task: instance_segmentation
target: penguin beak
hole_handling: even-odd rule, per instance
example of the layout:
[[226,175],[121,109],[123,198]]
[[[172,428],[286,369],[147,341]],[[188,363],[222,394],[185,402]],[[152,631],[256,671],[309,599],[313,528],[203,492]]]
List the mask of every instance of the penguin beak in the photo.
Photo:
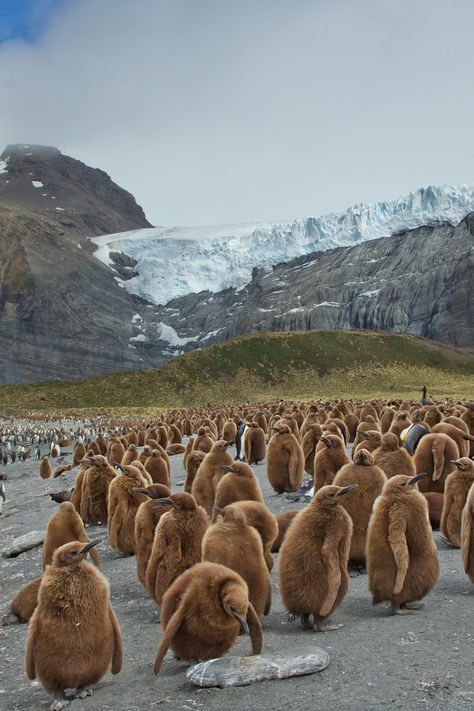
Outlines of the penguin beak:
[[231,441],[227,441],[229,442],[226,442],[225,446],[226,448],[230,447],[233,443]]
[[158,502],[166,505],[173,506],[174,501],[169,498],[159,498],[155,500]]
[[461,464],[460,460],[450,460],[450,463],[454,464],[458,469],[460,469],[462,468],[462,464]]
[[407,482],[406,486],[413,485],[416,483],[421,479],[431,475],[427,472],[421,472]]
[[331,448],[331,441],[326,438],[323,436],[322,436],[318,439],[324,443],[327,448]]
[[222,465],[221,469],[225,472],[231,472],[233,471],[232,466],[233,465]]
[[215,506],[214,505],[214,510],[219,514],[223,514],[223,509],[221,507]]
[[357,488],[358,488],[358,484],[349,484],[336,493],[335,496],[336,497],[342,496],[352,491]]
[[239,624],[241,629],[242,634],[249,634],[249,628],[247,622],[242,618],[237,615],[234,615],[234,617]]
[[132,489],[131,490],[136,493],[140,493],[150,497],[151,499],[151,495],[150,493],[147,489],[140,487],[132,487]]
[[98,540],[96,541],[92,541],[85,545],[81,550],[81,554],[85,554],[86,553],[90,550],[97,545],[98,545],[99,541]]

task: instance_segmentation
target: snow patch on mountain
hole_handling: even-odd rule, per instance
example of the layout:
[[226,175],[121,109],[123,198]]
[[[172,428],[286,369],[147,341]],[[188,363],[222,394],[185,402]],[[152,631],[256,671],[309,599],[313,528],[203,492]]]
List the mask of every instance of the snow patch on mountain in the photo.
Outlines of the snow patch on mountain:
[[127,291],[157,304],[164,304],[176,297],[205,290],[216,292],[229,287],[239,288],[249,282],[253,267],[268,267],[311,252],[358,244],[364,241],[401,233],[424,225],[433,226],[443,223],[456,225],[470,212],[474,211],[474,185],[425,187],[393,201],[354,205],[342,213],[276,223],[259,223],[203,227],[148,228],[91,238],[96,247],[95,256],[107,265],[114,267],[110,252],[123,253],[137,262],[134,270],[139,273],[122,284]]

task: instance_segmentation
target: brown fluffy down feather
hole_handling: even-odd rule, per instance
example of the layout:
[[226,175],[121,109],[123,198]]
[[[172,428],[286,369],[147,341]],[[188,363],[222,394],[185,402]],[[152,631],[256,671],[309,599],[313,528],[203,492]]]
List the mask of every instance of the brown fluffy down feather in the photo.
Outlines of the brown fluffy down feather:
[[334,485],[342,487],[352,484],[357,484],[358,488],[349,495],[341,498],[340,502],[351,518],[353,525],[349,557],[351,563],[357,565],[365,565],[366,559],[367,534],[369,521],[375,499],[380,495],[387,478],[382,470],[373,464],[373,457],[367,450],[359,449],[354,462],[343,466],[334,477]]
[[249,599],[259,617],[269,613],[271,606],[271,583],[263,553],[263,547],[261,539],[255,528],[247,523],[244,511],[235,507],[227,507],[216,523],[209,527],[204,536],[202,543],[202,560],[224,565],[238,573],[246,581],[249,591]]
[[467,457],[464,457],[458,460],[458,466],[465,467],[454,471],[447,476],[445,484],[444,501],[440,527],[441,532],[450,542],[454,547],[461,548],[461,536],[462,514],[469,492],[474,482],[474,462]]
[[79,512],[83,521],[92,525],[102,524],[106,524],[108,519],[108,494],[111,481],[116,478],[116,472],[104,456],[99,455],[89,458],[93,465],[86,469],[77,481],[77,485],[81,487],[79,507]]
[[38,593],[42,578],[42,575],[25,584],[11,601],[10,606],[11,611],[20,623],[25,623],[29,621],[37,605],[38,597]]
[[[243,500],[257,501],[263,504],[263,497],[259,483],[251,467],[247,464],[243,462],[233,462],[230,466],[232,470],[224,474],[217,485],[214,504],[216,507],[223,508],[236,501],[245,501]],[[215,520],[215,514],[213,513],[212,519]]]
[[312,614],[314,624],[318,625],[323,619],[327,618],[347,594],[349,578],[347,569],[352,529],[351,518],[339,503],[340,499],[333,494],[340,492],[340,487],[331,486],[324,487],[317,492],[310,504],[295,517],[283,540],[280,551],[280,562],[279,581],[283,603],[290,613],[302,617]]
[[278,493],[296,491],[301,485],[303,479],[304,469],[304,456],[302,447],[297,438],[292,434],[288,425],[278,423],[274,426],[279,428],[272,436],[268,444],[267,457],[267,475],[272,488]]
[[155,531],[151,553],[148,562],[145,579],[146,588],[150,596],[160,605],[164,594],[173,581],[186,570],[201,560],[201,550],[202,540],[208,524],[208,520],[205,510],[197,505],[193,496],[184,492],[171,495],[169,499],[172,503],[167,513],[161,516]]
[[256,501],[238,501],[229,506],[238,508],[244,512],[248,525],[254,527],[262,538],[263,552],[269,573],[273,569],[274,561],[271,551],[275,540],[278,535],[278,523],[275,515],[267,509],[264,503]]
[[136,554],[137,576],[140,581],[145,584],[146,569],[152,548],[155,530],[162,515],[169,511],[169,506],[158,501],[155,499],[168,497],[171,493],[168,487],[160,484],[153,484],[145,489],[151,496],[140,505],[135,516],[135,536]]
[[187,493],[191,493],[194,480],[198,469],[205,457],[206,453],[199,450],[193,450],[185,459],[186,476],[183,490]]
[[244,580],[235,572],[221,565],[204,562],[196,565],[182,574],[167,591],[163,599],[161,609],[161,622],[163,629],[163,638],[157,653],[154,668],[155,674],[159,673],[164,656],[170,647],[179,658],[188,660],[195,659],[204,660],[222,656],[233,646],[238,637],[241,626],[237,618],[247,622],[252,640],[252,654],[260,654],[262,647],[262,632],[260,622],[248,598],[248,589]]
[[463,563],[465,571],[472,583],[474,583],[474,488],[472,486],[468,495],[462,516],[461,543],[462,555]]
[[209,516],[212,516],[216,491],[218,483],[225,473],[222,468],[223,465],[231,465],[234,461],[232,457],[227,451],[228,443],[223,440],[219,440],[212,445],[212,449],[203,460],[196,473],[191,492],[198,504],[204,508]]
[[135,478],[123,475],[119,475],[110,483],[108,501],[108,533],[111,546],[127,555],[133,555],[135,551],[135,517],[139,507],[146,499],[145,495],[133,492],[133,487],[142,486],[146,484],[141,477]]
[[285,511],[278,514],[276,516],[278,528],[278,532],[277,536],[274,541],[271,548],[271,552],[274,553],[279,552],[282,543],[288,529],[294,518],[300,511],[300,509],[292,509]]
[[369,525],[367,553],[367,564],[369,588],[375,604],[386,600],[398,605],[413,602],[421,599],[433,588],[439,578],[439,566],[436,547],[433,538],[428,516],[428,504],[423,496],[414,485],[406,485],[410,478],[402,475],[398,475],[388,480],[381,495],[376,502]]
[[459,459],[459,451],[455,442],[447,435],[443,433],[431,433],[422,437],[415,451],[414,460],[416,473],[427,472],[432,476],[420,480],[419,485],[420,491],[425,492],[427,491],[444,492],[445,481],[449,473],[455,470],[455,466],[450,461]]
[[[49,520],[46,535],[43,546],[43,569],[52,562],[54,551],[66,543],[73,541],[80,541],[86,543],[90,542],[90,539],[86,533],[81,517],[79,516],[71,502],[63,502]],[[95,547],[90,550],[90,555],[95,565],[100,569],[100,563],[99,554]]]
[[244,447],[246,460],[250,464],[257,464],[265,459],[266,448],[265,433],[263,429],[257,425],[254,421],[246,432],[244,439]]
[[[66,544],[55,551],[52,564],[44,571],[38,595],[38,604],[30,621],[25,649],[25,666],[28,679],[38,679],[48,693],[58,693],[66,689],[93,685],[99,682],[110,665],[113,674],[119,673],[122,665],[122,640],[119,626],[110,602],[108,583],[96,567],[84,562],[81,552],[85,544],[78,541]],[[72,556],[73,549],[77,555]]]
[[[314,461],[314,474],[315,492],[324,486],[332,484],[336,474],[343,465],[350,463],[350,459],[346,452],[344,444],[340,438],[336,435],[324,434],[322,441],[324,448],[317,452]],[[326,441],[330,443],[329,448],[325,443]]]
[[381,446],[374,450],[374,463],[382,469],[387,477],[390,478],[396,475],[401,474],[411,477],[415,475],[415,466],[414,462],[406,450],[400,446],[399,440],[396,434],[387,432],[382,438]]

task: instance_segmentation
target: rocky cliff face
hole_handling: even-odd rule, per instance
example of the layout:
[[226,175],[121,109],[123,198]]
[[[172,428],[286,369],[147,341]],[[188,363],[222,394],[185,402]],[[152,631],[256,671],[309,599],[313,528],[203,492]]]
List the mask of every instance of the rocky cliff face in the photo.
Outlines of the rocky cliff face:
[[400,235],[369,241],[354,247],[344,247],[322,252],[316,252],[270,268],[254,270],[252,280],[244,287],[227,289],[218,293],[203,292],[172,300],[159,311],[160,320],[171,326],[180,342],[170,347],[177,351],[190,350],[251,332],[298,330],[322,328],[338,329],[361,328],[410,333],[459,346],[472,344],[474,340],[474,304],[473,291],[474,267],[474,212],[455,226],[422,227]]
[[[128,294],[119,287],[112,271],[95,259],[88,251],[90,234],[149,226],[144,214],[130,194],[115,185],[104,172],[92,169],[52,148],[32,146],[10,146],[1,155],[0,166],[0,382],[15,382],[59,378],[78,379],[108,371],[148,367],[164,361],[154,311],[143,300]],[[145,345],[143,333],[148,333]]]

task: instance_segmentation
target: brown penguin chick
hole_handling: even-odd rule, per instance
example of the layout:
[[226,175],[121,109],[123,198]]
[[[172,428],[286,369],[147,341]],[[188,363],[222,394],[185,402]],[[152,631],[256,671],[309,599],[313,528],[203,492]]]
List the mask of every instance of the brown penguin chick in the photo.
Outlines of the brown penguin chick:
[[434,426],[442,420],[442,414],[440,410],[435,405],[431,405],[428,409],[425,415],[424,422],[430,426],[430,428]]
[[332,484],[336,474],[343,465],[350,463],[350,459],[346,451],[343,441],[336,435],[324,435],[319,439],[326,447],[322,450],[317,452],[314,461],[314,473],[313,475],[315,487],[315,492],[324,486]]
[[165,592],[177,577],[186,570],[201,560],[201,548],[203,536],[207,528],[208,522],[206,512],[202,507],[197,505],[193,496],[187,493],[176,493],[168,497],[155,500],[169,506],[169,512],[161,517],[155,531],[152,548],[146,571],[145,582],[146,588],[151,597],[160,605]]
[[110,483],[116,476],[116,472],[103,455],[95,455],[86,459],[90,466],[84,472],[80,482],[81,490],[79,509],[80,516],[84,522],[93,525],[103,524],[107,523],[108,513],[108,494]]
[[472,583],[474,583],[474,487],[471,487],[467,497],[466,503],[464,507],[462,515],[461,542],[462,558],[465,571]]
[[[461,419],[466,425],[470,434],[474,436],[474,401],[470,401],[465,403],[465,408],[460,417]],[[471,442],[470,451],[469,456],[474,457],[474,442]]]
[[396,434],[387,432],[382,437],[382,444],[373,452],[374,458],[374,463],[382,469],[387,477],[390,478],[398,474],[402,474],[411,477],[415,475],[415,466],[414,462],[406,450],[400,446],[399,438]]
[[138,487],[134,487],[134,492],[143,494],[148,497],[138,508],[135,518],[135,534],[136,556],[137,576],[141,583],[145,584],[146,569],[152,548],[154,535],[157,525],[163,513],[169,512],[169,505],[156,500],[162,498],[166,498],[170,496],[171,492],[169,488],[161,484],[153,484],[147,488]]
[[457,468],[447,476],[445,484],[444,501],[440,527],[441,533],[454,548],[461,548],[461,534],[462,514],[470,488],[474,483],[474,463],[469,457],[463,457],[451,463]]
[[[43,569],[52,562],[54,551],[66,543],[73,541],[79,541],[85,544],[91,542],[85,531],[83,521],[75,509],[71,502],[63,502],[49,520],[43,547]],[[98,551],[93,547],[90,551],[91,558],[96,566],[100,568],[100,561]]]
[[358,427],[360,421],[358,417],[353,413],[349,413],[344,416],[344,422],[348,430],[349,434],[349,442],[353,442],[356,436],[356,431]]
[[[87,470],[91,465],[88,460],[82,460],[80,464],[80,469],[76,475],[74,485],[71,496],[70,500],[79,514],[81,513],[82,485],[83,487],[84,478]],[[90,452],[90,456],[96,456],[92,455]]]
[[353,450],[364,438],[364,433],[369,430],[380,430],[380,428],[374,417],[369,414],[365,420],[361,420],[357,428],[356,434],[353,443]]
[[364,449],[370,452],[372,452],[380,446],[382,442],[382,435],[380,431],[376,430],[368,430],[363,433],[363,438],[356,447],[352,449],[352,459],[354,459],[357,453],[360,449]]
[[223,565],[237,572],[246,581],[249,592],[249,599],[253,606],[258,617],[269,614],[271,607],[271,595],[272,589],[267,565],[264,558],[262,541],[256,529],[247,523],[244,511],[235,507],[228,506],[224,510],[220,509],[217,522],[210,526],[207,530],[202,541],[202,560]]
[[62,465],[58,467],[54,470],[54,475],[53,473],[54,478],[56,478],[60,476],[64,473],[71,470],[73,465],[71,464],[67,464],[69,465]]
[[[279,581],[283,604],[293,616],[300,616],[303,627],[313,627],[318,631],[330,631],[339,627],[324,627],[322,623],[340,603],[347,593],[349,578],[347,569],[352,529],[352,520],[340,503],[343,495],[349,494],[357,486],[353,485],[342,487],[331,485],[320,489],[306,508],[301,511],[294,519],[282,542],[279,557]],[[312,626],[310,622],[310,614],[313,618]]]
[[145,463],[146,459],[148,459],[152,451],[152,449],[149,445],[145,445],[142,452],[141,451],[138,457],[138,461],[139,461],[143,464]]
[[272,427],[274,433],[269,442],[267,454],[267,474],[270,484],[276,493],[281,494],[286,491],[287,492],[296,491],[301,486],[304,472],[304,454],[301,444],[291,431],[288,425],[278,423]]
[[39,471],[40,477],[43,479],[49,478],[51,475],[53,470],[48,456],[44,456],[41,461]]
[[150,455],[147,459],[144,464],[145,469],[150,475],[153,483],[163,484],[169,488],[171,484],[168,468],[166,462],[158,449],[152,450]]
[[278,535],[278,523],[275,515],[268,510],[264,503],[245,500],[247,501],[239,501],[229,505],[230,508],[237,508],[245,513],[246,520],[248,525],[254,527],[260,535],[262,541],[264,558],[269,572],[273,569],[274,561],[271,550],[275,540]]
[[444,494],[436,492],[422,492],[428,504],[428,513],[431,526],[433,530],[437,530],[440,528],[442,512],[444,503]]
[[408,428],[412,424],[407,412],[402,412],[398,411],[395,415],[390,426],[389,431],[390,432],[397,435],[400,440],[400,435],[402,431]]
[[107,453],[107,443],[103,434],[99,433],[95,438],[95,442],[99,449],[99,453],[105,456]]
[[421,479],[419,487],[422,492],[433,491],[441,493],[444,492],[445,481],[449,473],[455,470],[455,466],[451,461],[459,459],[459,451],[455,442],[447,435],[443,433],[431,433],[422,437],[415,451],[414,458],[415,469],[417,473],[426,472],[432,476]]
[[313,477],[314,471],[314,459],[318,442],[323,433],[321,425],[317,424],[313,424],[307,428],[306,432],[303,437],[302,445],[305,462],[304,466],[306,473]]
[[234,443],[236,438],[237,432],[237,426],[233,420],[229,418],[224,424],[222,435],[222,439],[230,443]]
[[383,435],[388,432],[395,414],[395,410],[391,407],[385,407],[381,414],[380,423],[380,428]]
[[474,441],[474,436],[461,430],[457,427],[447,422],[442,422],[432,426],[431,432],[436,433],[441,432],[451,437],[456,443],[458,447],[460,457],[469,457],[470,443]]
[[180,659],[193,660],[197,659],[205,660],[222,656],[233,646],[241,632],[250,633],[252,644],[252,654],[260,654],[262,647],[262,631],[260,621],[248,597],[248,588],[241,576],[224,566],[207,562],[202,562],[185,571],[172,585],[164,595],[161,610],[161,622],[163,629],[163,637],[156,656],[154,668],[155,675],[159,673],[165,654],[170,647]]
[[186,447],[181,443],[172,443],[167,446],[166,453],[170,456],[174,456],[180,454],[184,454]]
[[110,444],[110,448],[108,450],[108,459],[111,464],[115,462],[121,462],[125,454],[125,448],[121,441],[117,439],[113,439]]
[[22,587],[19,592],[15,595],[10,604],[10,608],[11,612],[16,618],[19,623],[25,623],[29,621],[37,605],[38,597],[38,593],[42,578],[41,576],[35,578]]
[[170,440],[168,446],[173,445],[181,444],[182,442],[182,434],[180,430],[175,424],[171,424],[170,427]]
[[74,448],[73,459],[73,463],[74,465],[78,465],[82,459],[86,456],[87,452],[85,445],[81,443],[76,443],[75,447]]
[[[259,483],[251,467],[246,463],[236,461],[229,465],[223,465],[222,468],[224,475],[218,482],[215,495],[214,506],[222,509],[233,502],[246,500],[264,502]],[[213,511],[213,521],[215,516]]]
[[193,450],[187,458],[185,467],[186,471],[186,476],[184,486],[184,491],[187,493],[191,493],[194,480],[198,469],[205,457],[207,456],[206,453],[199,450]]
[[278,532],[277,536],[272,545],[271,550],[272,553],[277,553],[280,549],[285,536],[294,518],[300,511],[300,509],[290,509],[276,515],[277,522],[278,528]]
[[194,440],[193,446],[193,450],[195,449],[206,452],[206,453],[210,452],[212,448],[215,441],[209,434],[208,430],[204,427],[200,427]]
[[[373,597],[373,605],[386,600],[391,602],[392,614],[410,614],[409,605],[423,598],[435,585],[439,576],[439,564],[428,515],[428,503],[415,484],[427,474],[422,473],[411,478],[407,476],[397,475],[388,480],[381,495],[376,501],[369,525],[367,551],[367,565],[369,589]],[[413,610],[421,606],[411,605]]]
[[132,430],[130,430],[127,435],[127,440],[130,446],[130,444],[132,444],[136,446],[134,447],[138,447],[138,435],[136,431]]
[[134,461],[138,459],[140,454],[135,444],[130,444],[122,457],[121,464],[126,465],[130,464]]
[[341,498],[341,503],[353,521],[353,530],[350,547],[349,560],[351,564],[365,567],[366,559],[367,532],[370,517],[375,499],[380,495],[387,479],[382,469],[374,464],[374,457],[368,450],[359,449],[352,463],[344,465],[337,473],[333,482],[334,486],[344,487],[352,483],[357,485],[357,490],[350,496]]
[[187,460],[193,448],[195,437],[190,437],[186,445],[184,454],[183,459],[183,466],[186,470],[187,466]]
[[145,469],[143,464],[137,460],[136,460],[129,465],[122,465],[116,461],[115,466],[127,476],[137,480],[140,486],[150,486],[153,482],[151,477]]
[[219,440],[213,444],[211,450],[203,460],[197,471],[192,487],[192,494],[195,498],[197,503],[204,508],[210,517],[213,512],[215,496],[218,483],[225,473],[222,467],[226,465],[231,465],[234,461],[231,455],[227,451],[229,443],[224,440]]
[[265,459],[266,446],[264,430],[255,422],[251,422],[249,429],[245,432],[244,447],[245,455],[246,459],[249,464],[257,464]]
[[[83,560],[96,542],[86,544],[76,541],[65,544],[55,551],[52,563],[44,571],[38,594],[38,603],[29,624],[28,635],[25,646],[25,668],[29,679],[38,678],[44,689],[58,700],[64,699],[64,689],[76,688],[78,697],[92,693],[83,689],[99,682],[110,665],[113,674],[118,674],[122,665],[122,639],[118,622],[110,603],[108,583],[98,569]],[[55,708],[61,708],[60,702]]]
[[[322,436],[333,435],[338,436],[345,448],[346,447],[344,439],[340,430],[336,423],[329,420],[325,422],[322,426]],[[315,451],[315,457],[320,451],[324,451],[326,445],[322,441],[318,441]],[[356,432],[356,437],[360,436]],[[353,447],[357,445],[353,445]]]
[[128,472],[117,476],[110,482],[108,498],[108,518],[107,523],[109,540],[112,547],[127,555],[133,555],[135,551],[135,517],[140,504],[146,501],[145,494],[135,492],[133,488],[146,486],[141,475],[134,477],[134,472],[140,472],[135,467],[128,465],[123,468]]

